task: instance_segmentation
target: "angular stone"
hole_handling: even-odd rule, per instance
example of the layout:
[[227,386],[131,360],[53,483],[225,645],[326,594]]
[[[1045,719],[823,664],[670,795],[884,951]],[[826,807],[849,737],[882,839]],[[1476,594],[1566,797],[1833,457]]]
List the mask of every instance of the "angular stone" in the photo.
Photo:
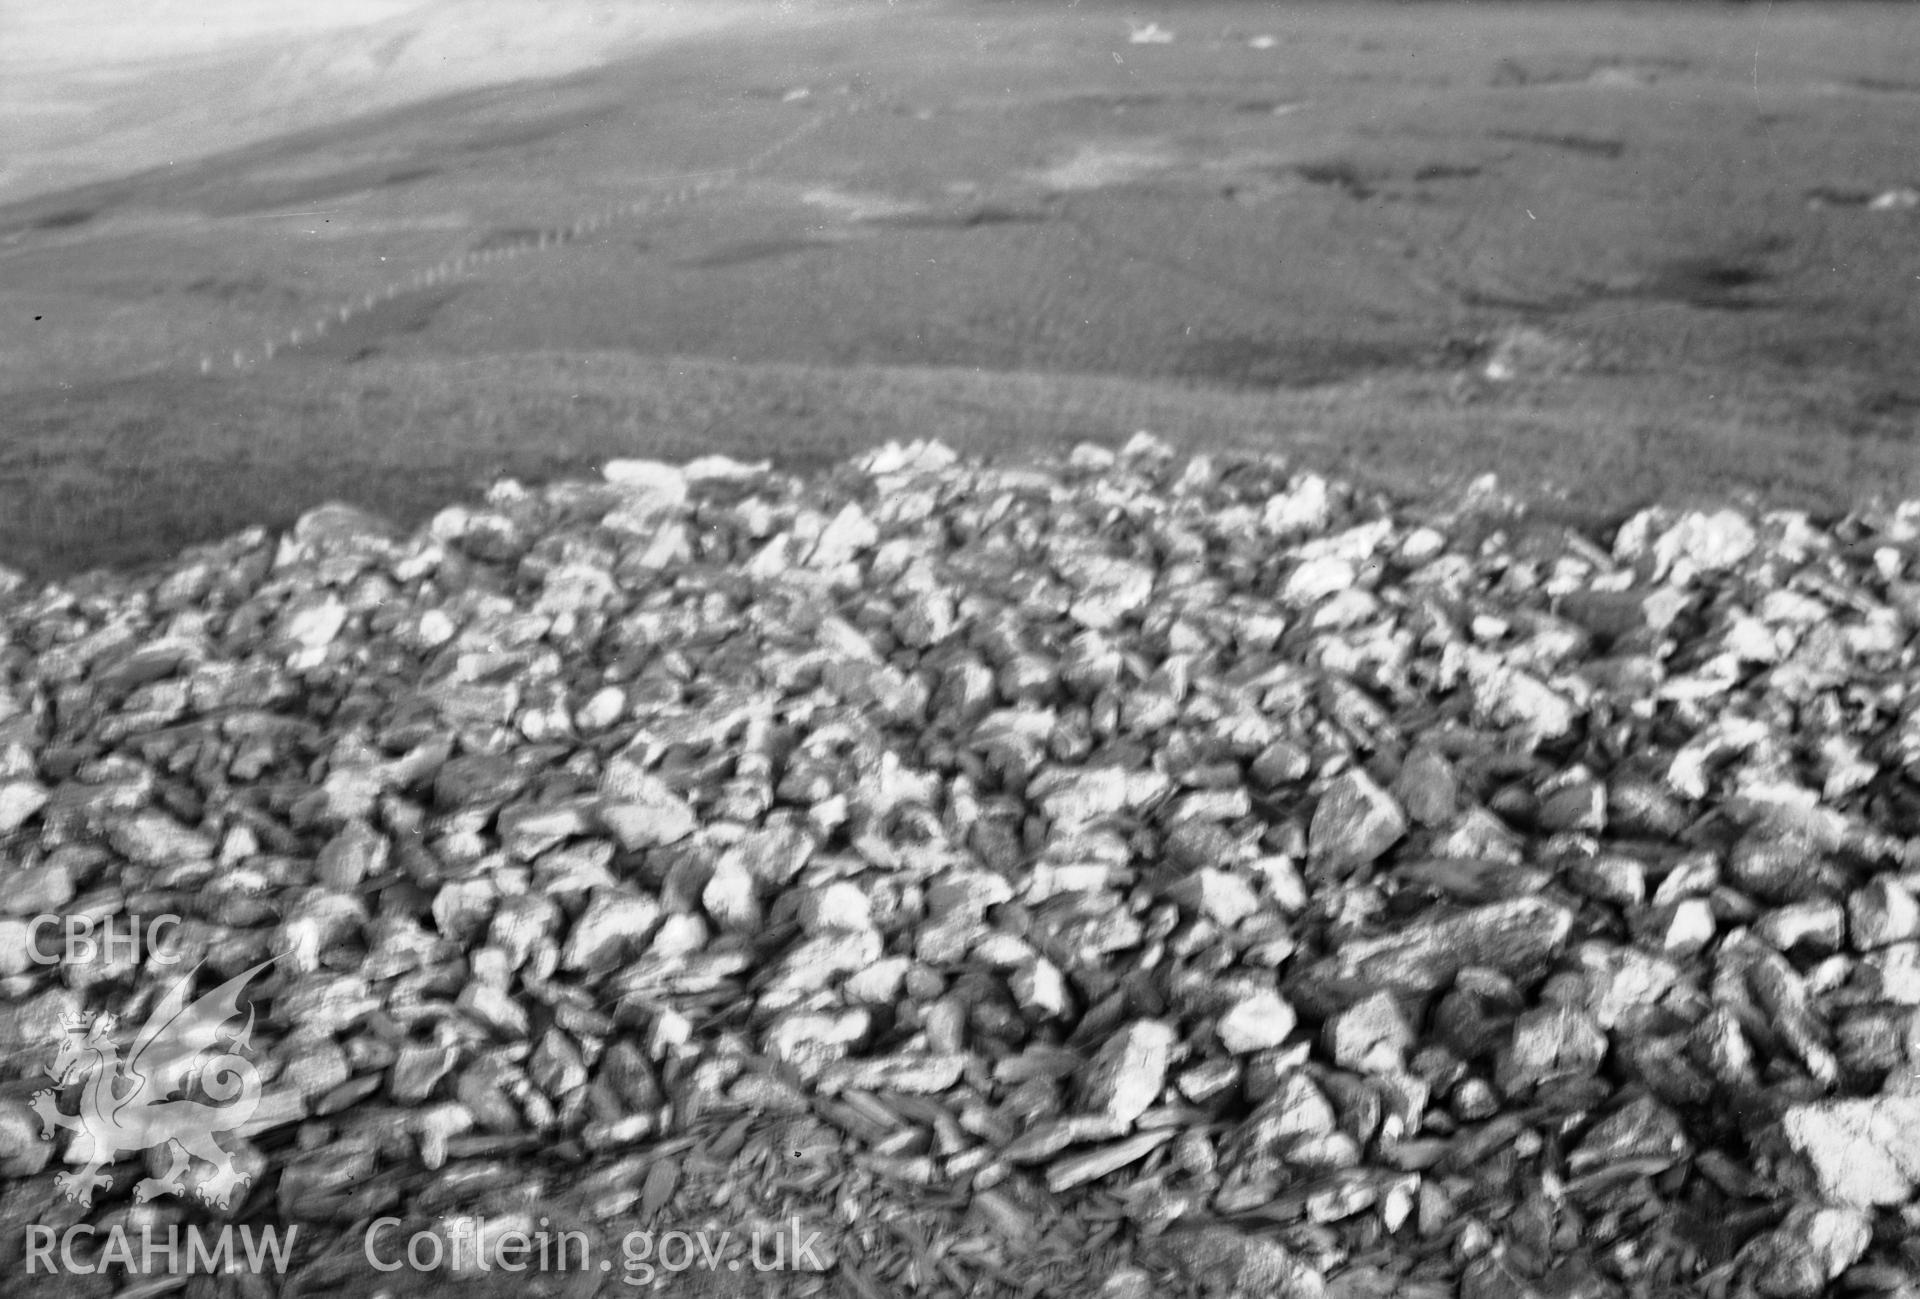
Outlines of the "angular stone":
[[1834,1282],[1865,1254],[1874,1234],[1872,1216],[1860,1209],[1796,1204],[1777,1228],[1753,1239],[1740,1253],[1734,1264],[1739,1275],[1749,1279],[1756,1293],[1773,1299],[1805,1299],[1829,1293]]
[[361,820],[350,821],[322,850],[316,864],[316,877],[327,887],[344,892],[355,890],[368,878],[384,873],[390,853],[390,845],[386,837]]
[[865,1091],[887,1091],[910,1095],[932,1095],[948,1091],[958,1084],[968,1058],[958,1054],[924,1055],[902,1053],[892,1056],[829,1064],[820,1074],[819,1085],[830,1092],[854,1089]]
[[1783,954],[1797,949],[1828,955],[1841,947],[1847,934],[1847,915],[1838,900],[1822,899],[1777,907],[1763,915],[1753,927],[1754,935]]
[[1669,573],[1683,563],[1694,572],[1715,572],[1732,567],[1750,556],[1759,542],[1756,531],[1744,517],[1731,509],[1711,514],[1691,513],[1684,516],[1654,542],[1653,551],[1656,579]]
[[1137,1162],[1175,1137],[1175,1133],[1168,1128],[1136,1134],[1124,1140],[1097,1147],[1074,1156],[1055,1160],[1050,1164],[1047,1174],[1048,1189],[1057,1194],[1110,1174]]
[[1540,800],[1538,822],[1543,829],[1553,832],[1575,832],[1598,833],[1605,828],[1607,798],[1604,784],[1591,779],[1577,778],[1561,783]]
[[1224,927],[1231,928],[1259,910],[1260,902],[1251,885],[1240,875],[1204,866],[1176,884],[1168,893],[1171,898],[1186,905]]
[[1920,938],[1920,904],[1909,889],[1896,880],[1881,876],[1850,895],[1847,901],[1847,916],[1854,947],[1862,951],[1869,951]]
[[312,592],[298,598],[283,612],[280,622],[280,635],[288,642],[302,649],[319,650],[331,645],[344,628],[351,613],[343,603],[327,593]]
[[500,806],[518,795],[527,787],[528,774],[506,754],[463,754],[446,761],[435,775],[433,786],[435,803],[443,809],[458,810]]
[[597,809],[598,821],[622,847],[630,852],[671,845],[686,839],[698,828],[698,819],[690,806],[675,796],[649,802],[602,802]]
[[411,1041],[402,1045],[390,1070],[388,1089],[393,1098],[404,1104],[415,1104],[428,1098],[442,1079],[452,1071],[461,1056],[454,1046]]
[[643,501],[650,508],[669,509],[683,503],[688,497],[688,476],[682,469],[662,462],[638,459],[615,459],[607,462],[601,473],[606,482],[622,489],[635,499]]
[[639,894],[596,889],[586,910],[574,924],[561,954],[561,964],[568,969],[603,971],[644,949],[660,919],[660,903]]
[[1328,1292],[1322,1275],[1278,1243],[1262,1235],[1242,1232],[1226,1225],[1171,1231],[1163,1239],[1166,1248],[1173,1254],[1187,1283],[1210,1293],[1260,1295],[1275,1299],[1323,1299]]
[[49,802],[50,792],[35,780],[0,780],[0,836],[11,834],[42,809]]
[[1625,1163],[1652,1161],[1670,1165],[1688,1157],[1693,1147],[1681,1122],[1673,1112],[1650,1097],[1637,1097],[1593,1126],[1569,1158],[1569,1168],[1576,1174]]
[[55,1150],[55,1144],[41,1137],[42,1119],[31,1104],[23,1097],[0,1097],[0,1177],[23,1179],[33,1177],[45,1167]]
[[1788,1108],[1779,1124],[1786,1143],[1801,1162],[1812,1191],[1831,1203],[1864,1208],[1905,1203],[1920,1182],[1920,1095],[1813,1102]]
[[530,1025],[526,1010],[502,990],[479,983],[469,983],[462,989],[456,1002],[458,1008],[476,1022],[504,1039],[525,1039]]
[[13,872],[7,882],[6,892],[0,895],[0,913],[29,917],[58,912],[74,898],[75,889],[71,871],[64,861],[50,860],[40,864]]
[[1558,1079],[1590,1077],[1598,1068],[1608,1049],[1608,1036],[1582,1009],[1564,1006],[1547,1006],[1523,1014],[1516,1023],[1512,1044],[1498,1057],[1495,1081],[1503,1093],[1513,1095]]
[[1573,916],[1563,907],[1541,899],[1521,898],[1434,918],[1424,917],[1393,932],[1343,944],[1330,964],[1338,976],[1404,993],[1428,993],[1446,986],[1462,968],[1483,966],[1514,975],[1542,976],[1546,962],[1560,950],[1572,930]]
[[1068,609],[1068,615],[1081,626],[1095,630],[1109,629],[1144,606],[1153,593],[1154,571],[1146,566],[1105,557],[1091,557],[1075,566],[1067,578],[1077,589],[1077,595]]
[[1436,827],[1446,824],[1456,813],[1458,802],[1458,781],[1450,763],[1433,748],[1422,745],[1415,747],[1402,764],[1391,789],[1413,821],[1421,826]]
[[1082,1108],[1122,1124],[1130,1124],[1158,1100],[1166,1084],[1172,1049],[1178,1039],[1175,1028],[1165,1022],[1147,1020],[1131,1022],[1111,1036],[1085,1067],[1078,1084]]
[[1236,1000],[1217,1020],[1215,1030],[1224,1048],[1232,1055],[1245,1055],[1279,1046],[1291,1035],[1296,1023],[1295,1011],[1277,992],[1262,990]]
[[1397,803],[1364,772],[1354,768],[1331,782],[1316,806],[1308,833],[1309,854],[1338,868],[1366,865],[1380,857],[1406,834],[1409,822]]
[[1405,1071],[1407,1053],[1415,1043],[1415,1035],[1395,999],[1386,993],[1376,993],[1339,1012],[1328,1020],[1325,1031],[1328,1046],[1336,1064],[1342,1068],[1365,1074],[1398,1074]]
[[184,861],[204,861],[212,856],[214,846],[205,836],[180,824],[162,811],[145,811],[115,820],[108,826],[107,839],[115,850],[137,865],[160,868],[172,866]]

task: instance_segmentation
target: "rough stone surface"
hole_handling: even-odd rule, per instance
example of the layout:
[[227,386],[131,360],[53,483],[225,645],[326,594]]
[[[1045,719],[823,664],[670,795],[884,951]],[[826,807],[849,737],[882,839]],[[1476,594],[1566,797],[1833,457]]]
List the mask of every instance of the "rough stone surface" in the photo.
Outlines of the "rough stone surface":
[[[1920,663],[1920,504],[1834,518],[1652,509],[1599,537],[1536,520],[1489,485],[1417,512],[1258,455],[1179,456],[1147,435],[1030,464],[974,464],[933,443],[891,446],[809,479],[724,460],[615,463],[597,483],[501,484],[410,532],[341,506],[204,546],[140,572],[0,592],[0,1252],[28,1226],[219,1220],[236,1212],[302,1226],[287,1293],[369,1293],[352,1228],[384,1214],[438,1232],[453,1218],[588,1224],[614,1252],[625,1229],[789,1222],[824,1233],[822,1294],[1909,1294],[1920,1284]],[[125,1057],[176,979],[195,997],[264,962],[224,1041],[259,1069],[259,1106],[227,1136],[233,1192],[134,1197],[158,1156],[129,1153],[83,1203],[65,1197],[88,1143],[68,1127],[42,1138],[35,1091],[71,1118],[85,1069],[49,1078],[57,1050],[98,1028]],[[26,958],[30,919],[87,927],[177,914],[178,965],[113,948],[45,966]],[[271,1293],[202,1276],[187,1293]]]

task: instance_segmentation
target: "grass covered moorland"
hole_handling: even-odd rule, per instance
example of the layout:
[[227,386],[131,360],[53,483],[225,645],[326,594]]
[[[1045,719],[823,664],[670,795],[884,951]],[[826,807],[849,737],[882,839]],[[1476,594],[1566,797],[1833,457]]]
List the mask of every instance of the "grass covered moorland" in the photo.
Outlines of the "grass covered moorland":
[[588,472],[608,456],[731,453],[804,468],[887,438],[937,436],[965,449],[1011,453],[1149,428],[1178,445],[1277,451],[1417,499],[1490,471],[1552,512],[1596,525],[1652,501],[1744,496],[1831,514],[1878,495],[1920,496],[1920,266],[1911,143],[1920,25],[1910,6],[1184,5],[1157,16],[1170,41],[1132,41],[1144,10],[1090,2],[1067,6],[955,3],[747,10],[732,24],[585,66],[358,112],[354,96],[280,134],[50,190],[0,189],[0,562],[44,576],[141,561],[250,523],[282,524],[322,499],[347,499],[410,521],[504,473],[532,480]]

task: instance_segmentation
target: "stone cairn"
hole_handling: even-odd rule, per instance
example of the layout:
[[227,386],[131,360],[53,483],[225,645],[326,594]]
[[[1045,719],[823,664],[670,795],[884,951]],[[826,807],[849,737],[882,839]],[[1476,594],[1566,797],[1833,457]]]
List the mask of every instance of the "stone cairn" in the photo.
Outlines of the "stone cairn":
[[[893,445],[811,480],[727,460],[611,463],[602,482],[498,486],[408,534],[344,505],[187,551],[154,571],[0,589],[0,1264],[15,1270],[26,1225],[276,1222],[305,1229],[287,1276],[191,1276],[188,1296],[350,1293],[367,1222],[631,1227],[797,1222],[824,1235],[823,1269],[782,1278],[779,1294],[1358,1296],[1914,1295],[1920,1275],[1920,502],[1821,522],[1800,514],[1642,512],[1603,541],[1537,522],[1490,487],[1421,514],[1257,455],[1176,456],[1146,435],[1030,466],[967,463],[937,444]],[[30,1100],[72,1015],[109,1013],[129,1033],[183,974],[197,995],[271,957],[251,993],[260,1108],[225,1144],[244,1183],[226,1207],[129,1191],[163,1156],[127,1154],[89,1208],[61,1196],[57,1174],[85,1162],[70,1131],[45,1140]],[[43,966],[28,951],[32,916],[182,916],[173,951]],[[538,1277],[530,1293],[585,1295],[577,1278]],[[99,1276],[64,1278],[68,1293],[114,1294]]]

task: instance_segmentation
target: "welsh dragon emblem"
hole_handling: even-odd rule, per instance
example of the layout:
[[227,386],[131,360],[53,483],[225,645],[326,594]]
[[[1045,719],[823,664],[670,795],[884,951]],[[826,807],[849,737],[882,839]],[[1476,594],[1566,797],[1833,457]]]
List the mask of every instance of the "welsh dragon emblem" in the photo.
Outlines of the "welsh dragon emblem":
[[[143,1178],[133,1189],[136,1202],[185,1193],[184,1177],[195,1157],[214,1167],[194,1188],[204,1202],[223,1209],[247,1177],[235,1171],[230,1154],[213,1140],[213,1132],[238,1129],[253,1116],[261,1096],[261,1075],[243,1053],[249,1050],[254,1017],[249,1003],[245,1025],[236,1032],[226,1026],[241,1017],[241,989],[271,962],[271,958],[230,979],[197,1000],[189,1000],[198,964],[177,981],[151,1012],[122,1060],[112,1034],[117,1022],[112,1015],[62,1017],[63,1035],[55,1059],[45,1071],[57,1086],[34,1093],[32,1105],[43,1121],[42,1138],[52,1139],[56,1128],[69,1128],[90,1145],[83,1169],[57,1174],[57,1188],[82,1206],[91,1205],[94,1188],[111,1188],[112,1178],[99,1170],[123,1153],[168,1146],[171,1164],[163,1176]],[[71,1115],[56,1108],[56,1089],[81,1084],[80,1109]],[[196,1083],[214,1105],[174,1096],[192,1091]]]

